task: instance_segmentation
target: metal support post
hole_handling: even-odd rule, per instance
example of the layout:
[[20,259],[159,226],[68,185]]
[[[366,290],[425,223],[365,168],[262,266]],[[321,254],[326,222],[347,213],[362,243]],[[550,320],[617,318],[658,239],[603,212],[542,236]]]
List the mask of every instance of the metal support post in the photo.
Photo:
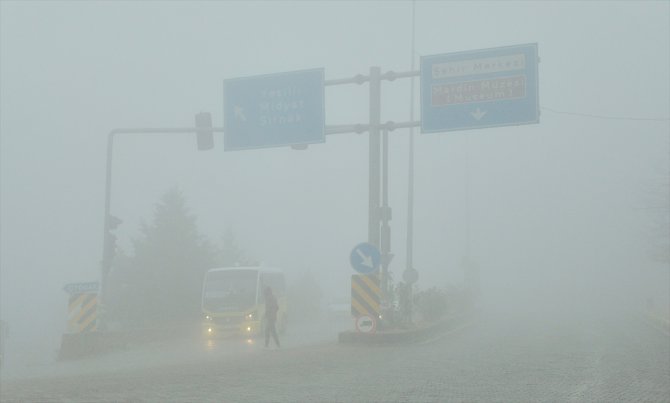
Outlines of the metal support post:
[[380,209],[381,231],[381,247],[382,289],[386,295],[390,295],[388,276],[388,268],[392,257],[390,237],[391,233],[389,222],[391,219],[391,209],[388,204],[388,185],[389,181],[388,174],[388,130],[384,129],[382,135],[382,180],[383,184],[382,191],[382,208]]
[[371,67],[369,80],[370,84],[370,88],[369,111],[370,115],[369,140],[369,205],[368,242],[378,247],[380,246],[380,225],[378,212],[380,203],[380,139],[379,126],[380,122],[381,84],[381,71],[380,67]]
[[103,243],[102,248],[101,273],[100,296],[99,295],[100,305],[104,307],[106,302],[107,292],[107,283],[106,278],[111,268],[112,263],[109,258],[111,251],[108,250],[110,244],[108,240],[110,227],[110,222],[109,218],[110,214],[111,186],[113,153],[113,146],[115,131],[108,132],[107,141],[106,172],[105,197],[105,202],[103,222],[103,235],[102,239]]

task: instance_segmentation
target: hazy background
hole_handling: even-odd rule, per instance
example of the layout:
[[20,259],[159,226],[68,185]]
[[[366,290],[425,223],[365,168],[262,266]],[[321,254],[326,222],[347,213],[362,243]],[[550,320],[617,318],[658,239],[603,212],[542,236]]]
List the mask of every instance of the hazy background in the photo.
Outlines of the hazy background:
[[[668,262],[653,260],[653,246],[668,247],[657,235],[667,217],[670,87],[670,5],[666,2],[541,2],[416,2],[416,60],[422,55],[537,42],[539,47],[540,106],[541,124],[425,135],[416,137],[415,232],[414,264],[420,273],[419,287],[462,283],[469,220],[471,257],[480,267],[484,297],[499,303],[508,301],[573,300],[572,296],[612,295],[636,305],[652,295],[667,306]],[[4,2],[0,3],[1,317],[10,323],[12,339],[38,334],[54,350],[65,325],[67,294],[61,289],[67,282],[98,281],[102,242],[106,134],[115,127],[191,127],[196,112],[211,111],[215,126],[222,126],[222,81],[227,78],[322,67],[328,80],[368,73],[370,65],[401,72],[411,69],[411,2]],[[150,220],[156,201],[172,186],[182,189],[203,233],[217,243],[230,227],[240,246],[255,258],[286,269],[290,280],[309,270],[318,279],[326,298],[348,298],[351,273],[348,258],[352,246],[367,239],[368,134],[339,134],[303,151],[280,148],[224,153],[220,136],[213,151],[197,152],[194,135],[121,135],[116,138],[111,212],[124,220],[118,231],[120,244],[129,253],[141,219]],[[398,279],[404,269],[407,205],[407,130],[396,130],[390,146],[393,272]],[[368,118],[368,85],[326,88],[326,124],[365,123]],[[410,80],[382,82],[382,120],[409,120]],[[615,117],[665,118],[657,121],[609,119],[556,113],[551,110]]]

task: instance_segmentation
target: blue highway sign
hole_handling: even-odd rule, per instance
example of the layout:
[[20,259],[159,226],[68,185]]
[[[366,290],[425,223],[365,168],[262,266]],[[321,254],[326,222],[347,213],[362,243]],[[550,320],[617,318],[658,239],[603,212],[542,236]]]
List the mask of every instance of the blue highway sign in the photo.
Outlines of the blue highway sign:
[[377,271],[380,265],[381,257],[380,253],[377,247],[369,243],[360,243],[353,248],[350,255],[350,262],[353,268],[358,272],[362,274],[371,274]]
[[421,132],[427,133],[535,123],[539,123],[538,68],[538,48],[536,43],[512,46],[427,56],[421,57]]
[[225,151],[308,144],[325,142],[324,68],[224,80],[224,147]]
[[99,282],[88,282],[86,283],[74,283],[68,284],[64,287],[64,291],[70,294],[94,293],[96,293],[99,289]]

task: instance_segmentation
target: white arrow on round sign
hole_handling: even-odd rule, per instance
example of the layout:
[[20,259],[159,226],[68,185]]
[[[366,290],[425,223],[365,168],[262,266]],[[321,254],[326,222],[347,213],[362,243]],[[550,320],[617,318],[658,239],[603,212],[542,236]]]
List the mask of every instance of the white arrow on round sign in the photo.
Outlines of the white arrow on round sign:
[[379,268],[381,260],[381,256],[379,251],[375,245],[365,242],[355,246],[351,252],[350,257],[350,262],[353,268],[358,272],[362,274],[371,274],[377,271]]

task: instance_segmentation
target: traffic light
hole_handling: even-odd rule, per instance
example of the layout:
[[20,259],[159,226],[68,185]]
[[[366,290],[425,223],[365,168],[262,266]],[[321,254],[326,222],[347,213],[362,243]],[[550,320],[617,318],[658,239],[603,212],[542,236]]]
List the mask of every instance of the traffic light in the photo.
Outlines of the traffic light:
[[197,144],[198,150],[208,150],[213,148],[214,146],[211,114],[207,112],[202,112],[195,115],[195,122],[197,130]]
[[102,262],[103,268],[103,272],[106,276],[110,272],[117,248],[116,244],[117,238],[114,234],[108,231],[105,235],[103,256],[103,260]]
[[122,220],[117,217],[112,215],[108,215],[108,229],[111,230],[115,230],[122,222]]
[[112,231],[116,229],[122,222],[122,220],[112,215],[108,215],[107,220],[107,230],[104,235],[103,258],[102,262],[104,275],[106,275],[110,272],[117,250],[117,237]]

